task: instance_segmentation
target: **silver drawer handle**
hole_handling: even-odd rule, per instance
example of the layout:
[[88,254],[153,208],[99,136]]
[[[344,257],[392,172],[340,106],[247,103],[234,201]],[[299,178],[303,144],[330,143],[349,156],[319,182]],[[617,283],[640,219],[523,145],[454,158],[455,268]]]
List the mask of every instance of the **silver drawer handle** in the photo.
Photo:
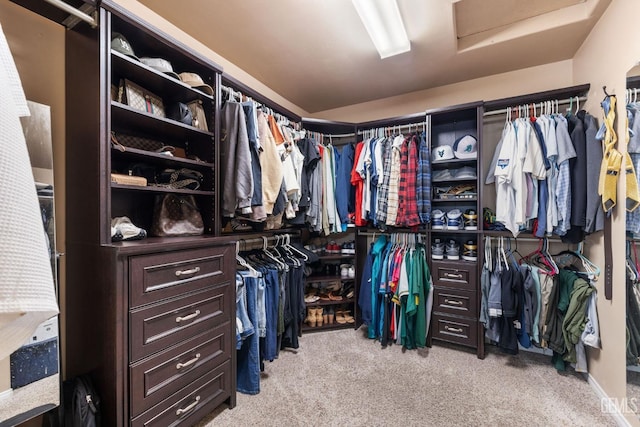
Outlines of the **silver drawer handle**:
[[455,300],[453,300],[445,299],[445,303],[447,304],[461,306],[459,305],[463,305],[463,302]]
[[201,356],[201,354],[199,353],[197,353],[194,358],[193,358],[186,362],[182,363],[177,363],[176,368],[176,369],[180,370],[179,369],[187,367],[197,362]]
[[195,401],[190,404],[186,407],[184,408],[180,408],[176,410],[176,415],[179,416],[190,411],[195,408],[195,406],[199,403],[200,397],[201,396],[195,396]]
[[191,269],[185,270],[179,270],[175,271],[175,275],[179,278],[181,278],[184,276],[191,276],[196,274],[200,271],[200,267],[196,267]]
[[198,316],[200,314],[200,310],[196,310],[196,311],[189,315],[176,317],[176,323],[179,323],[185,321],[191,320]]
[[444,273],[445,277],[449,278],[462,279],[463,277],[463,275],[459,273],[455,274],[451,273]]
[[461,333],[463,332],[462,328],[454,328],[449,326],[445,326],[445,330],[448,331],[452,332]]

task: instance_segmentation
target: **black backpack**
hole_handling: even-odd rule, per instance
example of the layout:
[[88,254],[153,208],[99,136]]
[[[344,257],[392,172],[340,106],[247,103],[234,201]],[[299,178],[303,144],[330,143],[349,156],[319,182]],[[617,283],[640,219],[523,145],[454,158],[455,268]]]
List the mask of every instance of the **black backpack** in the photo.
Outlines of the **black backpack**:
[[64,413],[65,427],[100,427],[100,400],[91,380],[88,375],[82,375],[73,379],[64,382],[64,398],[65,402]]

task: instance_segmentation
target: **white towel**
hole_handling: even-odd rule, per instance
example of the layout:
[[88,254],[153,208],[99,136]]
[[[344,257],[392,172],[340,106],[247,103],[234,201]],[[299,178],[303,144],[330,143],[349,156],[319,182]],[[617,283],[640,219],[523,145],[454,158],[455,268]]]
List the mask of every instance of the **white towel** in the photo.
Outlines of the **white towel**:
[[40,323],[58,314],[50,261],[43,230],[43,225],[27,148],[19,116],[28,115],[28,108],[20,80],[5,37],[0,26],[0,217],[0,343],[0,360],[6,358],[29,338]]

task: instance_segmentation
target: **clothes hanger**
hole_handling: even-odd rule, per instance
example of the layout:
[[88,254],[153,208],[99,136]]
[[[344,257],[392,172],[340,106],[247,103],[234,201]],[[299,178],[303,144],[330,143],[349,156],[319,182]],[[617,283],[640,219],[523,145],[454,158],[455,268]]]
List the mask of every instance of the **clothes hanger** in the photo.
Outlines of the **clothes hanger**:
[[239,241],[236,241],[236,260],[239,265],[247,269],[253,275],[258,276],[258,272],[242,257],[240,256],[240,252],[239,247],[240,249]]

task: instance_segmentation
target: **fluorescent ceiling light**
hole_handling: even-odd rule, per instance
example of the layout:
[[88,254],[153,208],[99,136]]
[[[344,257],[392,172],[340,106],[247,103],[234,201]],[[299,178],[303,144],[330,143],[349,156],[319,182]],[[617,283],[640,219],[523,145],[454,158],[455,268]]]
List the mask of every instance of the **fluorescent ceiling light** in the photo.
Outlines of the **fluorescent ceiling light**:
[[410,50],[410,44],[399,10],[396,0],[352,0],[353,4],[382,59],[402,53],[406,52]]

